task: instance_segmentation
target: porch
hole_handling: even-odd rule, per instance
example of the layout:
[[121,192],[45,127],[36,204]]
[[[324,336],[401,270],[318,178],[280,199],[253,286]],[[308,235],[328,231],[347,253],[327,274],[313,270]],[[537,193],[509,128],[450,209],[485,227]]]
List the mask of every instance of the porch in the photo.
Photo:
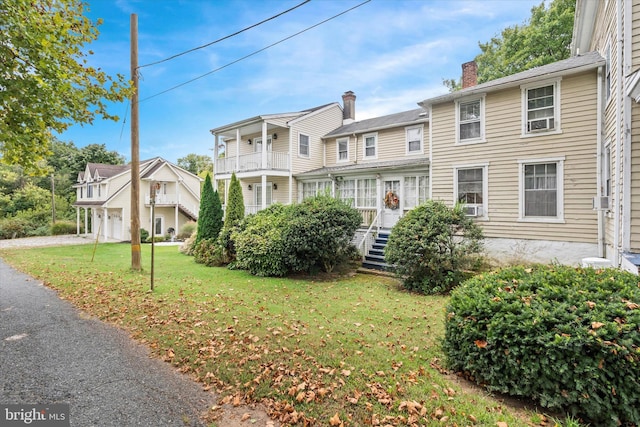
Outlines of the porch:
[[256,152],[248,154],[244,154],[234,157],[216,159],[215,168],[216,174],[230,174],[234,172],[245,172],[265,170],[276,170],[288,172],[290,169],[290,157],[288,152],[277,152],[267,151],[264,156],[262,152]]

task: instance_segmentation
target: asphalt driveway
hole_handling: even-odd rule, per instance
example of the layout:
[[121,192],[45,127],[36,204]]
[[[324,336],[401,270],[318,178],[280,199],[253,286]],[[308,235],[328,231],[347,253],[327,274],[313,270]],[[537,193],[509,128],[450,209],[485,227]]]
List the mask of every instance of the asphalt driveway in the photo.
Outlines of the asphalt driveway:
[[70,426],[195,426],[204,425],[200,418],[215,402],[213,394],[204,392],[198,384],[179,374],[169,365],[150,357],[146,348],[132,341],[125,332],[88,317],[32,278],[14,270],[0,260],[0,404],[46,404],[69,403]]

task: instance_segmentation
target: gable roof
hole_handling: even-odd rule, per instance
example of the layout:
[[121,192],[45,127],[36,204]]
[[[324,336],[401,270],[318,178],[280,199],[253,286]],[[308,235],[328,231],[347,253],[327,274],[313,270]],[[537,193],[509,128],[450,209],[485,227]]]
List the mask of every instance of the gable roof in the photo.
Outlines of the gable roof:
[[341,109],[340,104],[334,102],[334,103],[325,104],[308,109],[296,112],[281,113],[261,115],[256,116],[219,127],[210,130],[210,134],[219,135],[229,138],[235,138],[235,131],[239,128],[245,128],[243,135],[260,131],[262,122],[271,120],[286,119],[287,123],[326,108],[332,106],[336,106]]
[[326,134],[323,139],[349,135],[356,133],[361,133],[390,128],[428,122],[429,120],[427,111],[422,108],[418,108],[402,112],[364,120],[354,122],[340,127]]
[[[109,178],[118,174],[130,168],[130,165],[116,165],[106,164],[92,163],[88,163],[85,168],[85,170],[80,172],[78,178],[79,181],[83,181],[87,178],[95,179],[95,177],[99,177],[103,179]],[[87,170],[90,176],[85,178]]]
[[492,92],[509,88],[515,87],[544,78],[552,78],[581,72],[593,69],[605,65],[605,60],[599,53],[594,51],[549,64],[533,68],[522,72],[507,76],[447,94],[425,100],[418,103],[421,106],[427,108],[428,106],[452,101],[466,96],[483,93]]

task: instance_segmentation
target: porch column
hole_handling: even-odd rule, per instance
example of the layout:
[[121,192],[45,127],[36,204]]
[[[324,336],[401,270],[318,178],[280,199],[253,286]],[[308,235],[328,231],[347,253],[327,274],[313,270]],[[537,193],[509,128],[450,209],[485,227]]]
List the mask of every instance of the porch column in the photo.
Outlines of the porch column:
[[81,235],[80,234],[80,208],[78,207],[76,207],[76,222],[77,236]]
[[88,236],[90,231],[88,228],[88,218],[89,208],[84,208],[84,232],[85,236]]
[[[178,232],[179,224],[178,225],[179,217],[179,207],[181,199],[180,198],[180,192],[181,180],[178,179],[176,182],[176,202],[174,212],[174,237],[177,236]],[[216,137],[216,145],[217,143],[217,135]]]
[[267,177],[264,173],[261,177],[261,203],[262,201],[261,209],[266,209],[267,205]]
[[236,130],[236,166],[232,169],[235,171],[239,170],[239,160],[241,144],[241,137],[240,130],[238,127]]
[[[263,121],[262,126],[262,133],[261,131],[262,138],[262,142],[261,165],[261,169],[266,169],[268,164],[267,157],[267,150],[268,145],[267,142],[267,123]],[[263,187],[264,189],[264,184]]]
[[219,137],[216,133],[215,138],[215,146],[213,152],[214,152],[213,167],[212,173],[213,177],[213,185],[214,189],[217,189],[217,182],[216,175],[217,163],[219,155]]
[[104,237],[106,243],[108,240],[108,209],[106,208],[105,207],[103,216],[104,226]]

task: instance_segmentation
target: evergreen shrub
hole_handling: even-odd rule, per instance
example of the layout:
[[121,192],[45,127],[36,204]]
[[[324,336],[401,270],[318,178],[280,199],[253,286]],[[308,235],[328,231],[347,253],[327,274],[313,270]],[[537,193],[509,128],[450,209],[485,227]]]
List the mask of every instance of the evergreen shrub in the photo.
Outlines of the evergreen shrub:
[[51,235],[62,235],[75,234],[77,231],[77,227],[75,222],[69,221],[57,221],[51,225]]
[[566,266],[534,266],[530,268],[513,267],[494,273],[480,275],[467,281],[452,292],[448,306],[443,347],[450,367],[492,391],[534,399],[544,407],[566,412],[596,426],[640,425],[640,290],[638,276],[614,269],[575,268]]
[[465,277],[464,269],[470,267],[481,249],[482,232],[479,226],[474,223],[472,219],[466,216],[461,206],[449,208],[442,202],[429,200],[411,210],[398,221],[392,230],[385,248],[385,260],[390,264],[405,288],[412,291],[428,294],[447,292],[460,283]]

